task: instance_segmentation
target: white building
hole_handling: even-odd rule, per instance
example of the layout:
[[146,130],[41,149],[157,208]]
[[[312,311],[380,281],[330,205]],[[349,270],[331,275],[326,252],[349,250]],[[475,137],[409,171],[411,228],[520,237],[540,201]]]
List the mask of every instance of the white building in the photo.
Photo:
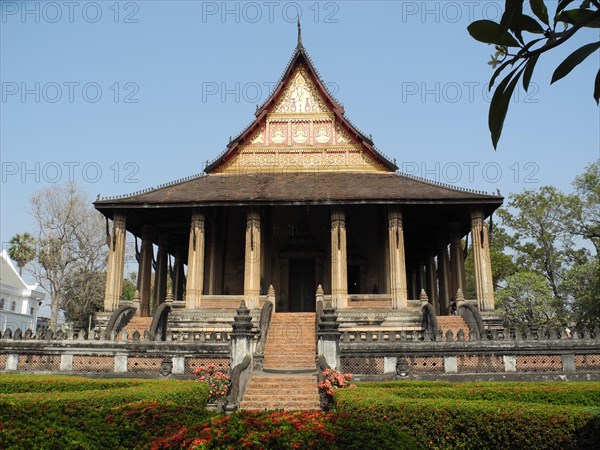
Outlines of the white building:
[[28,285],[21,277],[9,257],[5,249],[0,254],[0,329],[3,333],[9,327],[13,332],[19,327],[23,332],[28,329],[36,330],[39,305],[46,295],[38,285]]

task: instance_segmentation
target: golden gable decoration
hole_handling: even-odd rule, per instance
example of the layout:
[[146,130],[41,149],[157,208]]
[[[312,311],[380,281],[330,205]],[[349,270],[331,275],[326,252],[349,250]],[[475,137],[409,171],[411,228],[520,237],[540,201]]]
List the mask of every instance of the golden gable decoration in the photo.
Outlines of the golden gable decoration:
[[317,113],[328,112],[327,106],[317,91],[315,86],[311,80],[304,66],[299,66],[293,75],[291,81],[287,86],[283,94],[273,110],[274,113]]

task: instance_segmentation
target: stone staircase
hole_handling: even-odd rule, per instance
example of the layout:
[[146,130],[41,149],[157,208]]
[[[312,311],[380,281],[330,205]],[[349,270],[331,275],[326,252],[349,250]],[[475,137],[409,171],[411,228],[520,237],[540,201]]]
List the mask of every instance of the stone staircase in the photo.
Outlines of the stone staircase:
[[465,336],[465,340],[469,340],[469,328],[462,316],[454,315],[449,315],[447,316],[438,316],[437,320],[444,337],[447,331],[452,331],[455,339],[457,334],[459,330],[463,330]]
[[247,388],[240,406],[241,410],[273,410],[278,409],[289,410],[319,410],[320,406],[316,375],[300,374],[288,374],[254,373]]
[[244,395],[240,408],[247,410],[270,410],[274,409],[295,410],[318,410],[320,406],[316,373],[316,313],[275,313],[272,317],[265,349],[263,364],[263,372],[254,372]]
[[265,371],[287,371],[299,371],[306,370],[313,372],[316,366],[316,313],[273,313],[265,349],[263,367]]
[[132,337],[134,332],[137,331],[140,333],[140,338],[142,339],[146,330],[150,331],[149,330],[153,319],[152,317],[133,317],[129,322],[123,329],[122,332],[127,332],[128,336],[128,340],[133,340]]

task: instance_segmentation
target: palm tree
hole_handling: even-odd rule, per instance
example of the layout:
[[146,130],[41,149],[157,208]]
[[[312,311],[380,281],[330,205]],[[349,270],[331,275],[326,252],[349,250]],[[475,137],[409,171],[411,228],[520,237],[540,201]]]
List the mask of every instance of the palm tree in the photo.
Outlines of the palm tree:
[[21,234],[17,234],[10,239],[9,244],[8,253],[10,258],[16,262],[19,269],[19,275],[22,275],[22,269],[24,266],[35,258],[35,240],[33,236],[28,233]]

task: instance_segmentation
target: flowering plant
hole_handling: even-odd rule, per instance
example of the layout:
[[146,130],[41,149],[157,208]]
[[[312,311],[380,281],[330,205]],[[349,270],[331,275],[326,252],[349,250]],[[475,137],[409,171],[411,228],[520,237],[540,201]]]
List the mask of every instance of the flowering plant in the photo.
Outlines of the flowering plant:
[[230,384],[230,379],[227,374],[217,369],[216,365],[211,363],[207,366],[199,366],[193,373],[197,376],[196,381],[202,382],[207,384],[209,391],[209,402],[214,402],[218,399],[226,395]]
[[325,394],[329,396],[333,396],[334,391],[339,388],[348,387],[353,388],[357,386],[349,383],[352,378],[352,374],[348,373],[344,374],[338,371],[334,370],[328,368],[323,371],[323,380],[319,384],[319,392]]

